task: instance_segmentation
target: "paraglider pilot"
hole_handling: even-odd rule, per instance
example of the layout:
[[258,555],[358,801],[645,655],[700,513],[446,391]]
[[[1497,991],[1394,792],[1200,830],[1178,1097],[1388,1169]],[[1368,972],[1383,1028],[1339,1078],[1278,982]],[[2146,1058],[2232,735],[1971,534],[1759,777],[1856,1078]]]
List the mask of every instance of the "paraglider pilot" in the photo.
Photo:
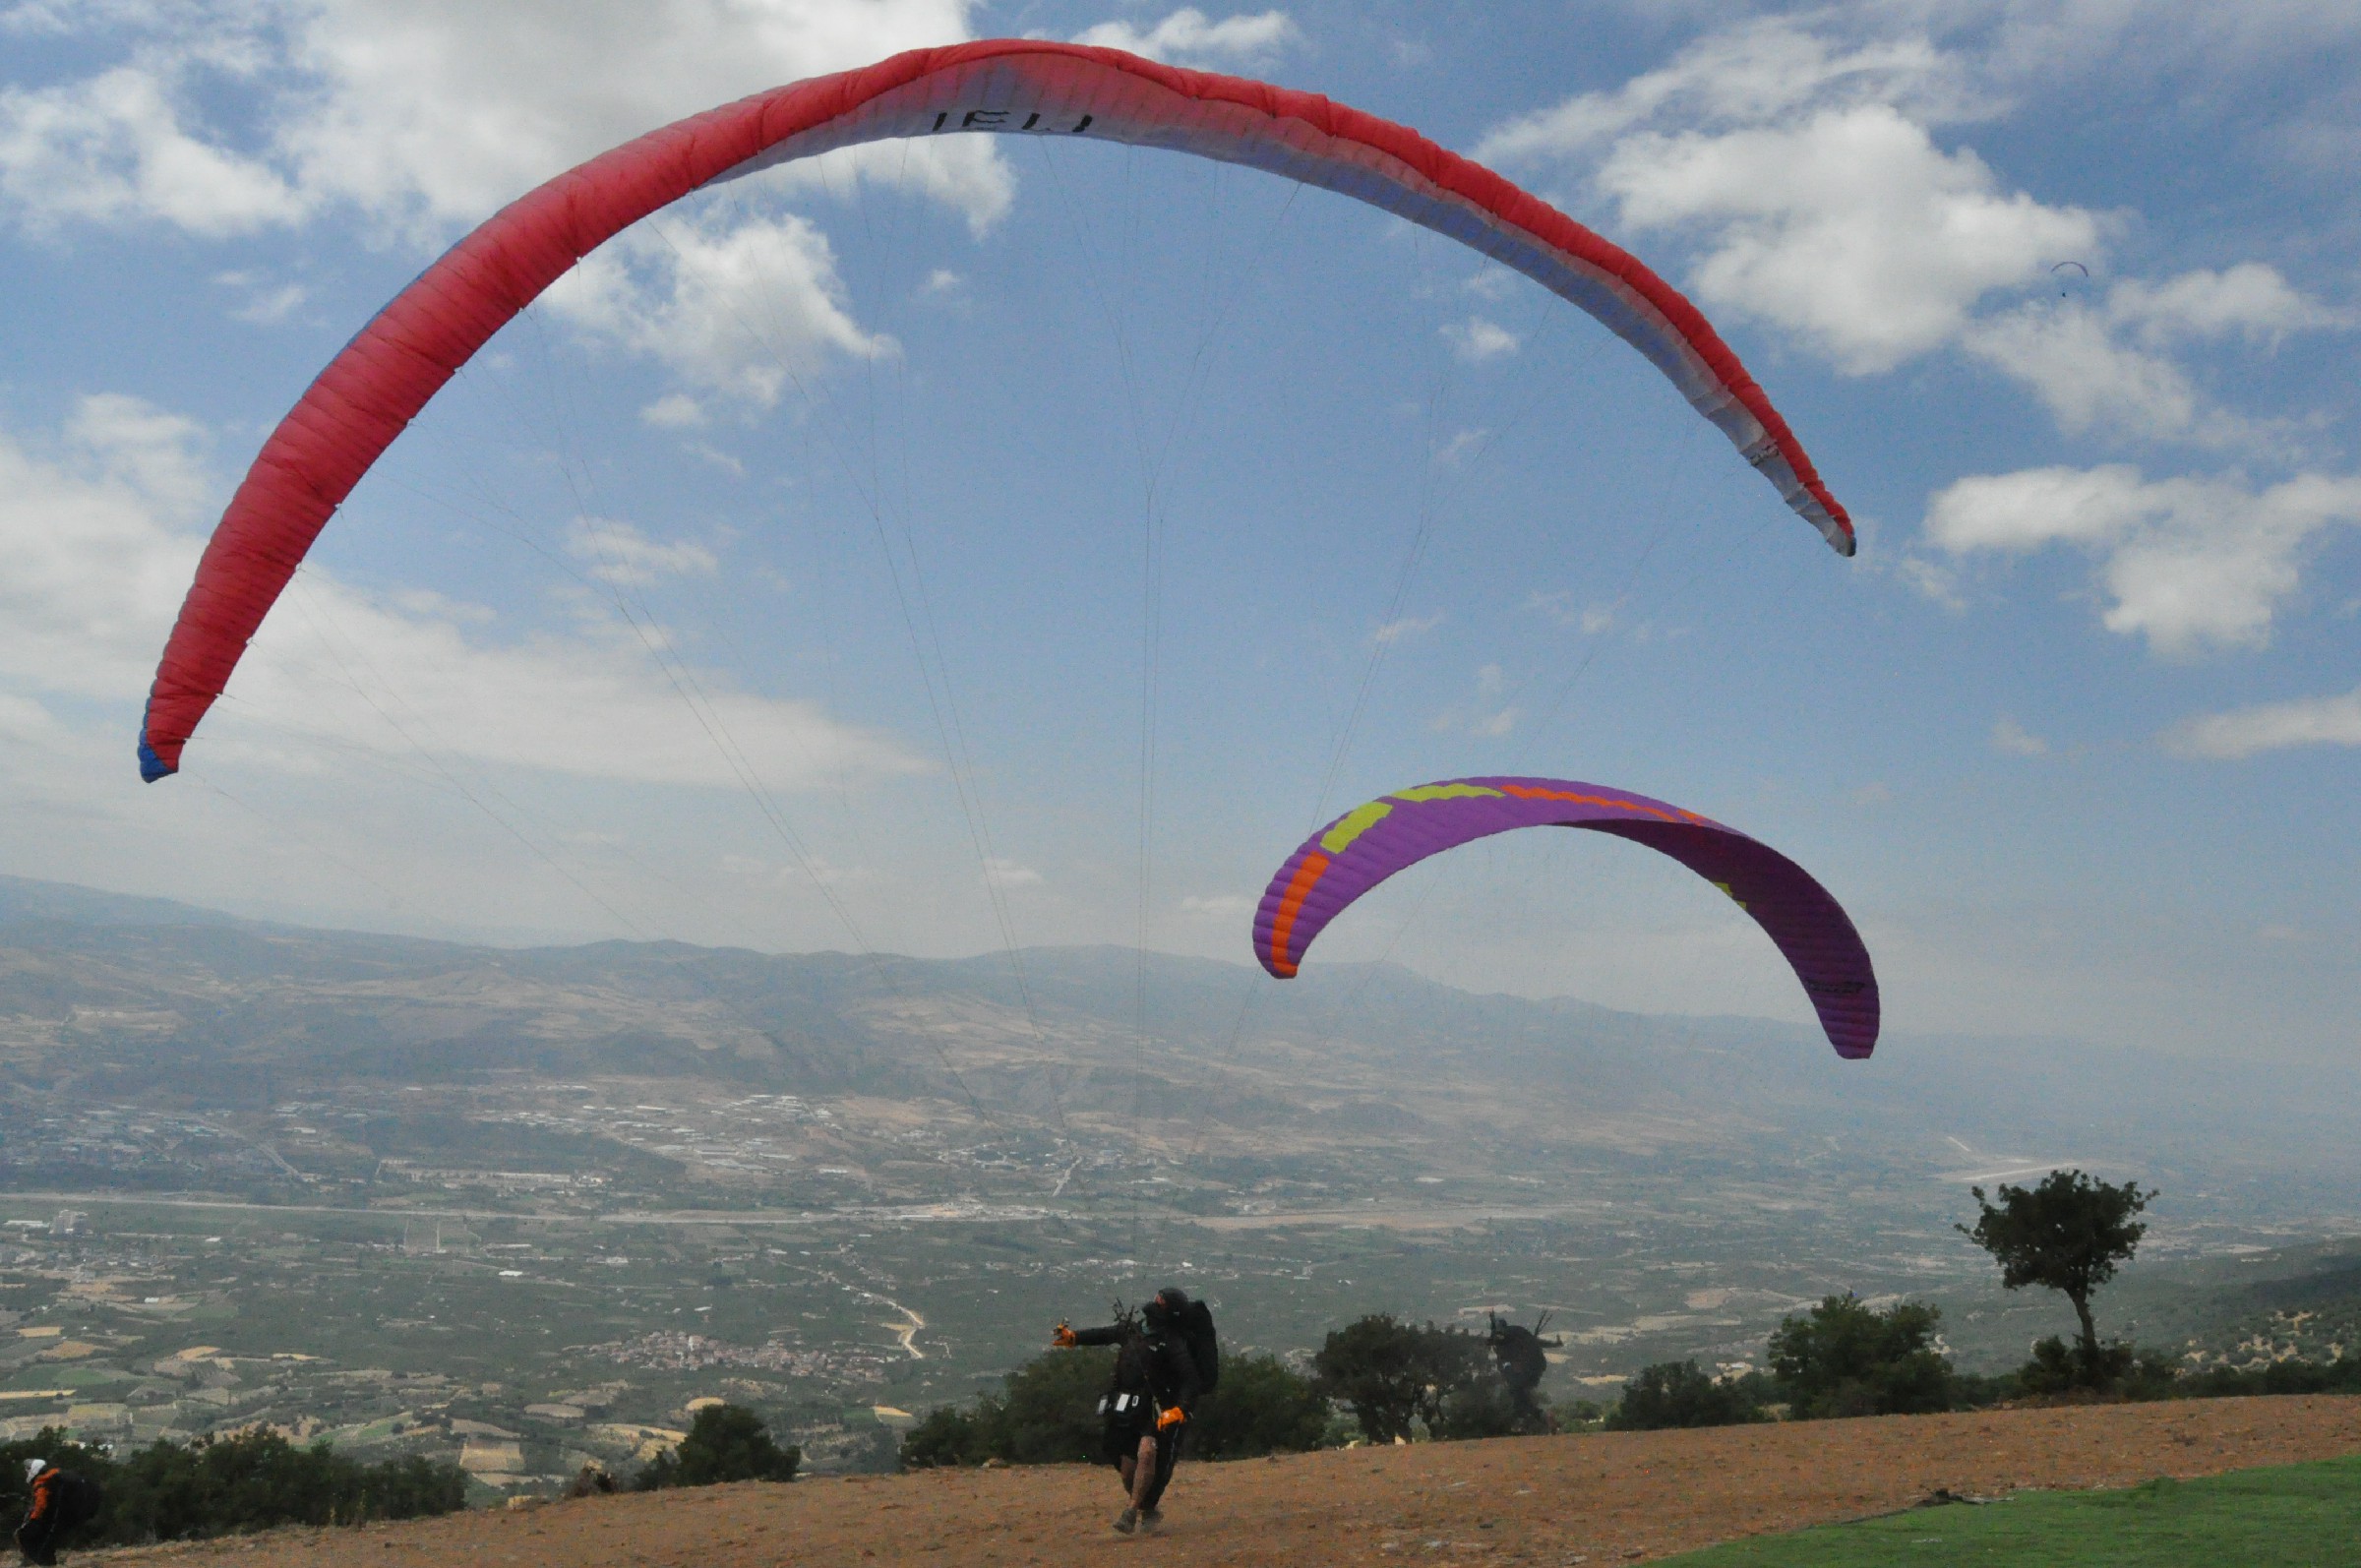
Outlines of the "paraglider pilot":
[[1168,1287],[1135,1315],[1118,1306],[1114,1324],[1078,1331],[1060,1322],[1052,1339],[1058,1347],[1112,1346],[1118,1350],[1112,1385],[1099,1404],[1104,1420],[1104,1454],[1121,1477],[1128,1502],[1113,1523],[1116,1531],[1127,1535],[1140,1528],[1152,1532],[1162,1524],[1160,1503],[1183,1442],[1190,1411],[1205,1385],[1186,1336],[1187,1319],[1205,1314],[1180,1289]]
[[1541,1339],[1541,1332],[1546,1325],[1549,1314],[1544,1311],[1531,1329],[1503,1319],[1496,1313],[1487,1314],[1488,1328],[1485,1343],[1493,1355],[1498,1372],[1509,1393],[1519,1432],[1556,1431],[1555,1418],[1537,1401],[1536,1390],[1547,1372],[1546,1349],[1557,1348],[1562,1342],[1560,1338]]
[[93,1519],[101,1505],[100,1489],[94,1480],[36,1458],[25,1460],[25,1474],[30,1498],[27,1514],[16,1534],[16,1541],[25,1561],[45,1568],[57,1562],[56,1551],[67,1534]]

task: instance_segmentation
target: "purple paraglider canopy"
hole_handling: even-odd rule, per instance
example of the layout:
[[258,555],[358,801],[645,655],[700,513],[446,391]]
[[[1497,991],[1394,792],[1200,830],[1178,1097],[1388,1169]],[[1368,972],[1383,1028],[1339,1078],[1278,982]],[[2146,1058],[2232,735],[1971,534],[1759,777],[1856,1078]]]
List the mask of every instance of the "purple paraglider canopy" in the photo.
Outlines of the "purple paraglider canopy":
[[1846,911],[1806,872],[1769,846],[1692,812],[1627,792],[1578,781],[1488,776],[1440,782],[1392,793],[1348,812],[1300,847],[1272,879],[1257,912],[1253,938],[1258,959],[1275,978],[1293,978],[1313,938],[1354,901],[1401,870],[1443,850],[1512,829],[1541,826],[1584,827],[1658,849],[1719,886],[1765,931],[1794,970],[1839,1056],[1857,1059],[1871,1055],[1880,1027],[1879,992],[1869,956]]

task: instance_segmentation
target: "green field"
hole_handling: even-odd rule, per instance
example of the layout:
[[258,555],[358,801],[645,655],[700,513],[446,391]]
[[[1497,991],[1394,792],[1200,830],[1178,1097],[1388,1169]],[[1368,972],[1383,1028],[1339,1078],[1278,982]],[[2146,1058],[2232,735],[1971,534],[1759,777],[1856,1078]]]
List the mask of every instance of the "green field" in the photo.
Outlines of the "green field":
[[2248,1471],[2189,1481],[2158,1479],[2126,1490],[2027,1494],[1986,1506],[1947,1506],[1734,1543],[1664,1560],[1665,1568],[1886,1568],[1898,1565],[2007,1564],[2017,1568],[2315,1568],[2361,1563],[2361,1456],[2312,1464]]

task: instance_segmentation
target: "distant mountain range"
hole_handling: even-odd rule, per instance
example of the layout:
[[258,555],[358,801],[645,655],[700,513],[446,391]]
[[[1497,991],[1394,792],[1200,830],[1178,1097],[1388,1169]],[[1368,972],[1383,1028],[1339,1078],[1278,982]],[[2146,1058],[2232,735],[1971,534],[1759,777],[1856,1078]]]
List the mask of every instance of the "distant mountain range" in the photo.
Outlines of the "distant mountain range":
[[1840,1062],[1812,1030],[1760,1018],[1637,1016],[1577,1001],[1468,994],[1388,964],[1331,964],[1283,986],[1244,966],[1110,947],[1040,949],[955,961],[618,942],[514,949],[253,923],[182,904],[0,876],[0,1073],[26,1091],[236,1107],[353,1082],[450,1083],[483,1075],[696,1077],[784,1093],[914,1099],[972,1106],[1011,1126],[1090,1127],[1107,1136],[1295,1148],[1420,1147],[1625,1164],[1702,1159],[1808,1176],[1831,1151],[1924,1175],[2000,1177],[2064,1162],[2138,1174],[2182,1189],[2237,1187],[2266,1209],[2353,1208],[2361,1074],[2187,1059],[2057,1041],[1890,1034],[1871,1062]]

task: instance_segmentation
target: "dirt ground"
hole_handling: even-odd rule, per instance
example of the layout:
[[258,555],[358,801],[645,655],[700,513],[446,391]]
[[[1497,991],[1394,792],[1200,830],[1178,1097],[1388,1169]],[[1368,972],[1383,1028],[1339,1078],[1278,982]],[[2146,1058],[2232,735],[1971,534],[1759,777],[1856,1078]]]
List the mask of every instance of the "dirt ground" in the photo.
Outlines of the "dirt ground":
[[795,1563],[858,1565],[1100,1565],[1133,1556],[1170,1568],[1476,1558],[1553,1565],[1641,1561],[1737,1537],[1903,1509],[1938,1488],[1983,1496],[2028,1487],[2082,1489],[2361,1452],[2361,1397],[2230,1400],[1851,1420],[1663,1433],[1604,1434],[1340,1451],[1219,1465],[1183,1465],[1167,1499],[1168,1525],[1155,1539],[1121,1539],[1108,1528],[1121,1500],[1111,1471],[1066,1466],[807,1480],[603,1498],[352,1531],[292,1531],[229,1541],[74,1555],[85,1562],[222,1564],[222,1568],[640,1568]]

